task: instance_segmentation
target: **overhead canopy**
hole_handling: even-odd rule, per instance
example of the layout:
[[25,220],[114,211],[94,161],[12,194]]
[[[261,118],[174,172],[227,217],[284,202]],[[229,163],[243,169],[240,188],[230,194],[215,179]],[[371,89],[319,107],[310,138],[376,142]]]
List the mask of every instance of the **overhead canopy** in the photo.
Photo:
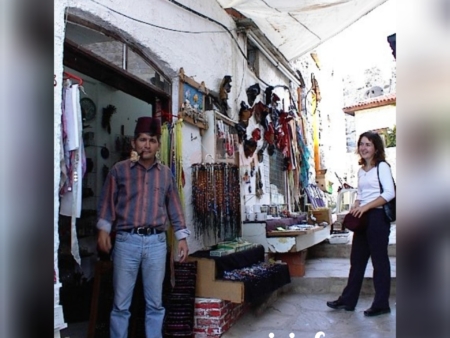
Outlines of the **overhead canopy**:
[[343,0],[339,1],[327,0],[240,0],[217,0],[224,9],[232,8],[253,21],[259,29],[275,47],[288,61],[292,61],[309,52],[330,38],[336,35],[387,0]]

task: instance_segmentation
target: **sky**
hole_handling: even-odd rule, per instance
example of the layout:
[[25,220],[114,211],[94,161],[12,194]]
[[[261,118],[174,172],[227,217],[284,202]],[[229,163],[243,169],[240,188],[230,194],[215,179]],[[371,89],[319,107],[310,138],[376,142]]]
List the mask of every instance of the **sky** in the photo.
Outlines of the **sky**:
[[388,0],[345,30],[323,44],[317,48],[317,53],[324,68],[333,68],[344,74],[361,74],[364,70],[373,66],[377,66],[381,69],[383,73],[390,74],[391,65],[395,60],[386,37],[396,32],[396,8],[398,0]]

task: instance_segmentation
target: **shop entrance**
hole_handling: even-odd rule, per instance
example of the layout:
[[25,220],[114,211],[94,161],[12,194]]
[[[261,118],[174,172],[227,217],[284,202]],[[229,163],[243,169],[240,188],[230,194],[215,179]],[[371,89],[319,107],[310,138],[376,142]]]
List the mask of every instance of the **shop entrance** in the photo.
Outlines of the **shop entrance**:
[[72,254],[71,229],[72,210],[60,210],[59,221],[59,234],[60,244],[58,254],[59,279],[62,286],[60,290],[60,302],[63,307],[65,320],[68,324],[89,321],[96,262],[110,259],[97,252],[96,237],[96,210],[103,183],[110,168],[117,162],[129,157],[135,123],[138,117],[143,116],[160,117],[163,122],[169,118],[171,110],[171,95],[172,85],[159,69],[138,50],[120,40],[119,36],[91,23],[69,15],[66,30],[63,62],[65,75],[73,84],[80,83],[74,78],[79,78],[83,81],[79,94],[82,117],[82,131],[83,151],[86,159],[85,173],[82,177],[81,215],[76,218],[76,229],[81,265],[77,264]]

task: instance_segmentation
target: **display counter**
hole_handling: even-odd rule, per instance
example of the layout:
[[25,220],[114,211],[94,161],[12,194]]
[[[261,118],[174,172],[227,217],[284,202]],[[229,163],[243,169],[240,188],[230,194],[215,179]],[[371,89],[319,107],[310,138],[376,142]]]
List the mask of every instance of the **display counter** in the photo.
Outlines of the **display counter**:
[[[299,252],[323,241],[329,237],[330,233],[330,227],[315,226],[314,228],[306,230],[286,231],[276,231],[274,227],[274,220],[261,222],[257,221],[249,222],[243,222],[242,231],[242,238],[248,242],[260,244],[264,247],[266,253],[276,253]],[[288,225],[291,225],[289,219],[286,219],[282,221]]]

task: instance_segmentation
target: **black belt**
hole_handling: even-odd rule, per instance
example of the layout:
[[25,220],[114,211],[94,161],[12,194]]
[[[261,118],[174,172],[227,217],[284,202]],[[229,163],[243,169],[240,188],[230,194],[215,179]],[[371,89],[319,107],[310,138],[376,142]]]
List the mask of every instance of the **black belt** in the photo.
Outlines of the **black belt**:
[[144,235],[144,236],[163,233],[166,231],[164,230],[159,230],[155,228],[151,227],[134,227],[136,228],[126,229],[117,230],[119,231],[130,232],[128,233],[135,234]]

